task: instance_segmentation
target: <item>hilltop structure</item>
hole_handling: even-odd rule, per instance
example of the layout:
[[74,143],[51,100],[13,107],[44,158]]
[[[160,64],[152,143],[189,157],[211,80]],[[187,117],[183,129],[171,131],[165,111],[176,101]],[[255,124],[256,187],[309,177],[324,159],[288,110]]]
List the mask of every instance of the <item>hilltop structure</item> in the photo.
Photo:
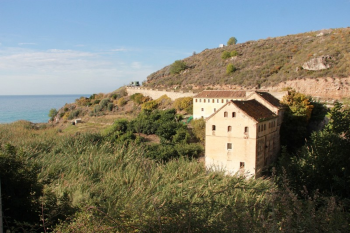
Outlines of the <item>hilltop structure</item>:
[[277,98],[267,92],[252,92],[248,93],[244,91],[204,91],[194,97],[194,118],[206,118],[205,162],[207,169],[219,170],[223,170],[230,174],[241,173],[250,176],[260,176],[263,169],[274,161],[280,149],[280,128],[283,118],[283,109]]

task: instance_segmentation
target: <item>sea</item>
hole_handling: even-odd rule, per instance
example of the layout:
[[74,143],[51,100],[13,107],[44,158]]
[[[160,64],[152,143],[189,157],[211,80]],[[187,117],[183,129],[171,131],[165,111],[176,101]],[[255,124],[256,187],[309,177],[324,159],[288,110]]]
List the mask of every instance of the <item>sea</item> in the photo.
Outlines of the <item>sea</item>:
[[91,94],[75,94],[73,95],[0,95],[0,124],[7,123],[11,123],[20,120],[24,120],[29,121],[35,123],[44,123],[48,122],[49,118],[48,116],[50,109],[54,108],[58,110],[62,107],[67,103],[73,103],[77,99],[81,97],[89,97]]

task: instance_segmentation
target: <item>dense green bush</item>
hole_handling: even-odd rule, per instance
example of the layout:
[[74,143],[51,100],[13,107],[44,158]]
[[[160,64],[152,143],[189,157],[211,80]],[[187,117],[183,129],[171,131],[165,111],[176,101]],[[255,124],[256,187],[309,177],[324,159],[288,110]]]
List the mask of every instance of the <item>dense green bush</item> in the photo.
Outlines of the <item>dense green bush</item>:
[[173,74],[179,74],[179,73],[187,68],[187,66],[185,62],[181,60],[176,60],[170,67],[170,73]]
[[232,37],[228,40],[227,45],[235,45],[237,43],[237,39],[234,37]]
[[81,112],[81,109],[75,109],[77,110],[73,110],[73,111],[69,113],[68,119],[70,120],[75,118],[79,116]]
[[226,74],[231,74],[236,71],[236,67],[232,64],[228,64],[226,70]]
[[99,104],[100,104],[100,105],[102,109],[106,109],[108,105],[108,104],[110,101],[107,97],[106,99],[102,99]]
[[53,121],[55,116],[56,116],[58,112],[55,108],[51,108],[53,109],[50,109],[48,116],[49,116],[51,121]]

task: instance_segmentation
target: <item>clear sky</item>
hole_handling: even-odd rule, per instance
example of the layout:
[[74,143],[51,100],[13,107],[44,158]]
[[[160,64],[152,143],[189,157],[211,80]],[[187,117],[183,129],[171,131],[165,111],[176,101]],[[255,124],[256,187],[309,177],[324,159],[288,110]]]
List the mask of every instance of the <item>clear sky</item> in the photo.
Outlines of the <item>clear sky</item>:
[[214,48],[226,43],[231,36],[237,37],[239,43],[247,41],[331,28],[350,27],[350,0],[207,0],[0,0],[0,95],[73,94],[107,93],[133,81],[144,81],[148,75],[179,59],[187,58],[194,52],[198,53],[207,48]]

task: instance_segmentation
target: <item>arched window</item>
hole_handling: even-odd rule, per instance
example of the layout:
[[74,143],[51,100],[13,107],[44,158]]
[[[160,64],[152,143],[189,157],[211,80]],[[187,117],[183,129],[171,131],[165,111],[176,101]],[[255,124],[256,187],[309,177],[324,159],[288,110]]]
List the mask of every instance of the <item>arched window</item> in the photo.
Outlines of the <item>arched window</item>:
[[231,132],[232,130],[232,126],[228,126],[228,132]]
[[228,117],[228,112],[225,111],[224,113],[224,117]]

